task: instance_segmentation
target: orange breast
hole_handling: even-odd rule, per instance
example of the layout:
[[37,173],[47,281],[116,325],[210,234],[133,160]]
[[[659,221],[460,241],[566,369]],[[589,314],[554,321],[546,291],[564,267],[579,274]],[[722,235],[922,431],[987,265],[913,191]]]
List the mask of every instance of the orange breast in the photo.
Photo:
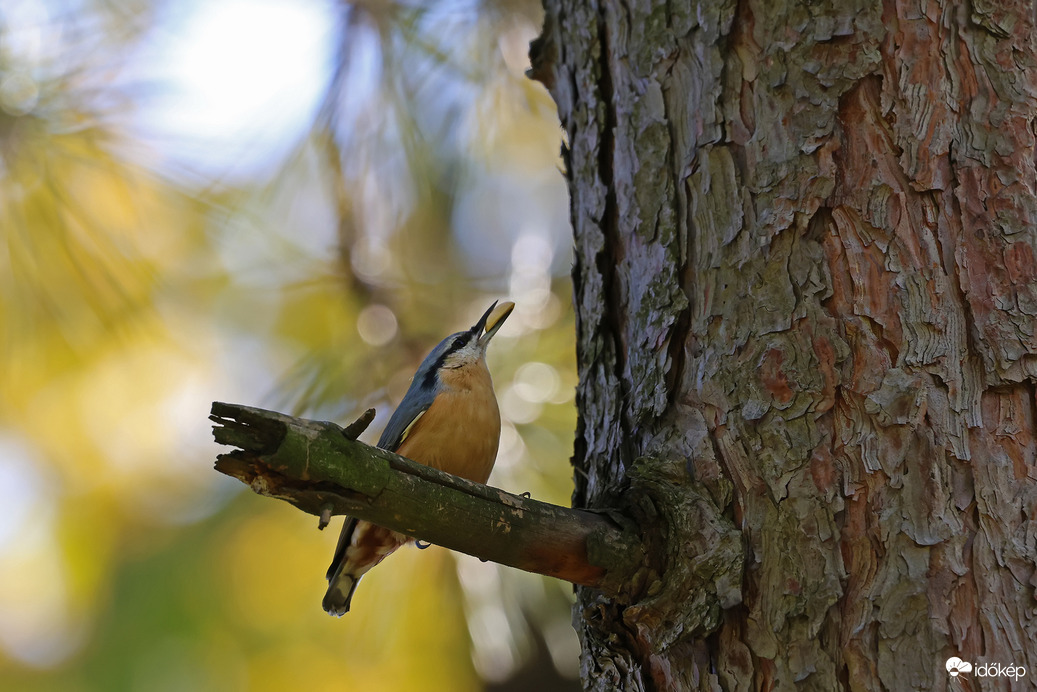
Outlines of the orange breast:
[[497,454],[501,427],[499,410],[488,371],[484,363],[441,372],[441,379],[444,388],[427,411],[415,424],[396,452],[414,461],[484,484],[490,474]]

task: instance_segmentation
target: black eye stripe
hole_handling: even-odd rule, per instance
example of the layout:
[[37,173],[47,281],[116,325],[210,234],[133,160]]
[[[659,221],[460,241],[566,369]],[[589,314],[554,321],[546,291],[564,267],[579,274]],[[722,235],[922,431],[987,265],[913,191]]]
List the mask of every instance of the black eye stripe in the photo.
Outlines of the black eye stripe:
[[465,347],[472,340],[472,332],[460,333],[450,344],[450,347],[441,355],[438,358],[431,369],[425,374],[423,382],[424,387],[430,390],[435,387],[437,379],[437,373],[443,366],[449,356]]

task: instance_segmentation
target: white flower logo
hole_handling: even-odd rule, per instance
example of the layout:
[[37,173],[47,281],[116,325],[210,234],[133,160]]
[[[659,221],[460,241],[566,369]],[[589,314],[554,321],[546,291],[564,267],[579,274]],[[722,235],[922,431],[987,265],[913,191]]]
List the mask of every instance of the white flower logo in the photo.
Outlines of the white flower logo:
[[965,661],[958,657],[951,657],[946,660],[945,667],[951,677],[957,677],[959,674],[972,672],[973,668],[972,664]]

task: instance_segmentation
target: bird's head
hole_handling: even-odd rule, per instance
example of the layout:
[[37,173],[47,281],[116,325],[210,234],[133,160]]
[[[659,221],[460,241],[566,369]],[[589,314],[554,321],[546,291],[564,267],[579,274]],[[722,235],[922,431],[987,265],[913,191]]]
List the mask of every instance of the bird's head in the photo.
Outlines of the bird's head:
[[488,344],[515,307],[515,303],[507,302],[499,304],[495,302],[469,330],[453,334],[442,342],[447,345],[438,363],[438,368],[451,369],[475,363],[484,358]]
[[435,389],[439,371],[460,368],[478,363],[484,359],[488,344],[515,307],[514,302],[504,302],[499,304],[495,302],[469,330],[456,333],[447,337],[428,355],[419,368],[415,378],[415,383],[429,391]]

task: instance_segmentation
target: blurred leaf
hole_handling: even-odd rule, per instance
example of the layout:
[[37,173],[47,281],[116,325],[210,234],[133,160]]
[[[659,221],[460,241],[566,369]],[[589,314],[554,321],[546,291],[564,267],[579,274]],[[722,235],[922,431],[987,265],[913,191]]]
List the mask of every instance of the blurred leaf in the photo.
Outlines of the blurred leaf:
[[[450,555],[445,550],[402,550],[364,580],[349,616],[335,621],[320,610],[323,577],[336,537],[296,511],[239,493],[210,470],[215,452],[205,418],[209,400],[237,400],[346,421],[367,406],[379,407],[374,438],[424,354],[449,332],[469,327],[491,301],[506,297],[519,305],[491,348],[490,364],[506,421],[494,484],[564,503],[571,491],[574,355],[567,280],[569,246],[564,184],[557,172],[559,127],[547,92],[522,77],[524,45],[540,26],[538,2],[450,2],[441,3],[346,3],[323,7],[338,14],[338,53],[323,106],[295,151],[252,179],[210,178],[163,168],[163,159],[128,126],[133,112],[154,88],[138,62],[172,15],[149,3],[91,3],[81,6],[15,4],[39,22],[39,44],[12,19],[0,27],[0,295],[4,357],[0,363],[0,440],[9,429],[26,450],[17,460],[46,479],[24,501],[38,519],[25,523],[10,544],[0,542],[0,577],[29,563],[40,575],[21,579],[0,607],[0,678],[20,690],[251,689],[478,690],[487,678],[501,681],[546,649],[571,676],[576,661],[567,585]],[[28,75],[3,90],[4,76]],[[539,688],[567,684],[556,675]]]

